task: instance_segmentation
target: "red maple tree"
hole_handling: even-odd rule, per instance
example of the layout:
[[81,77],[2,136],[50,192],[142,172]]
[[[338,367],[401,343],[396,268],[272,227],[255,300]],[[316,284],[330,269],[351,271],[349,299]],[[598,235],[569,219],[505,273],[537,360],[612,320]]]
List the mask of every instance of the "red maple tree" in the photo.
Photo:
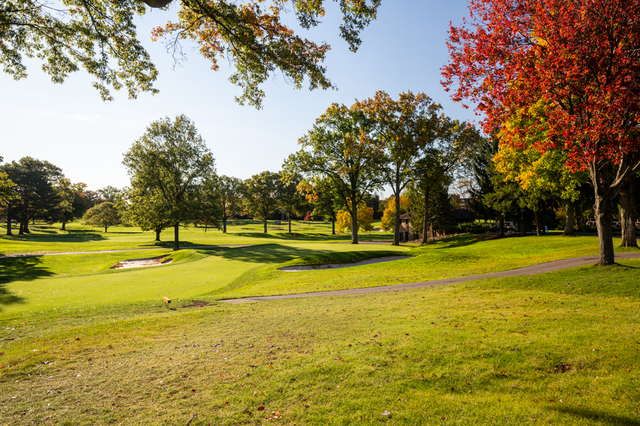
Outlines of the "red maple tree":
[[640,0],[471,0],[469,6],[471,16],[458,27],[451,25],[448,43],[451,60],[442,68],[443,86],[453,90],[453,100],[474,102],[483,117],[484,131],[493,132],[517,111],[521,111],[533,102],[543,100],[547,106],[545,123],[532,116],[528,126],[517,130],[513,139],[500,142],[516,147],[521,137],[547,124],[549,138],[535,146],[542,152],[552,149],[564,150],[568,155],[567,165],[573,170],[588,170],[595,190],[595,214],[600,244],[600,265],[614,264],[613,245],[611,231],[614,197],[640,166]]

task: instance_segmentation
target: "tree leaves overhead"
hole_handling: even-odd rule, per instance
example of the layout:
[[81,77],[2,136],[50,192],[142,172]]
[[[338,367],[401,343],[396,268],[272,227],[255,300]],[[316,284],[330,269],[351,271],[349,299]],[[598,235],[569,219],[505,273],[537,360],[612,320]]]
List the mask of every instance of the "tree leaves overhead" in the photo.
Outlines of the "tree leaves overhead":
[[10,0],[0,2],[0,61],[4,71],[18,80],[27,77],[27,70],[22,57],[41,59],[43,71],[50,75],[53,83],[62,83],[71,73],[83,68],[97,80],[93,84],[104,100],[112,100],[110,88],[118,90],[125,87],[130,98],[136,98],[140,92],[158,92],[151,86],[157,75],[157,71],[148,54],[139,42],[133,21],[136,14],[144,14],[146,6],[135,0],[92,1],[88,0],[65,0],[61,2],[29,0]]
[[[139,40],[146,35],[137,34],[134,17],[145,13],[147,4],[152,7],[162,7],[172,2],[162,1],[116,0],[108,1],[86,0],[6,0],[0,2],[0,61],[4,70],[18,80],[27,77],[27,69],[22,58],[37,58],[42,61],[42,67],[55,83],[62,83],[71,73],[83,68],[96,78],[94,85],[104,100],[112,100],[111,89],[126,88],[129,98],[136,98],[140,92],[158,92],[152,85],[158,73]],[[334,88],[322,64],[330,47],[327,43],[317,43],[296,34],[281,21],[281,14],[292,9],[302,27],[307,29],[317,26],[325,13],[324,0],[255,0],[240,2],[229,0],[181,0],[177,22],[170,22],[153,30],[152,39],[164,38],[168,49],[177,61],[183,58],[181,42],[188,39],[196,43],[201,54],[212,63],[212,69],[217,71],[219,59],[227,59],[233,70],[230,81],[243,89],[236,101],[260,108],[265,94],[259,86],[275,73],[279,71],[294,88],[301,89],[307,79],[309,90]],[[338,0],[343,19],[339,32],[354,53],[361,42],[360,33],[375,17],[381,0]]]

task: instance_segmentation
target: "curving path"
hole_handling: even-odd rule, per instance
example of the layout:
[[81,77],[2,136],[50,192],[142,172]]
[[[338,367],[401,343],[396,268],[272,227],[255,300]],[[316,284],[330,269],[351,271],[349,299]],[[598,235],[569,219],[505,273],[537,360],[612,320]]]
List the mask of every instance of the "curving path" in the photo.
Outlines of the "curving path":
[[[261,296],[233,299],[220,300],[218,301],[232,304],[295,298],[327,296],[333,296],[374,293],[392,291],[406,290],[458,283],[486,278],[501,277],[508,277],[540,274],[564,269],[593,264],[599,260],[599,256],[595,255],[561,260],[509,270],[492,273],[462,277],[384,286],[342,290],[304,293],[272,296]],[[640,252],[635,252],[616,254],[615,256],[616,260],[640,258]]]

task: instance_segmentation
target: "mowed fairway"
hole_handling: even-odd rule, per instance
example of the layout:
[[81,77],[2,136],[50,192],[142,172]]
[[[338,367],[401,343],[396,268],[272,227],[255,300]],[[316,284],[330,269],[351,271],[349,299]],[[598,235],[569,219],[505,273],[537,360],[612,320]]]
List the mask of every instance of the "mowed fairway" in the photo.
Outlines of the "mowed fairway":
[[[324,243],[320,239],[303,242],[285,239],[254,247],[53,256],[0,260],[0,267],[13,274],[1,285],[0,321],[0,424],[120,424],[124,425],[349,424],[511,424],[640,425],[640,260],[627,260],[608,268],[584,267],[541,275],[473,281],[455,285],[377,294],[285,300],[235,305],[216,302],[220,298],[372,286],[487,272],[598,252],[594,237],[567,238],[558,236],[479,241],[474,237],[460,237],[418,248]],[[382,254],[411,254],[412,259],[329,271],[287,273],[276,270],[279,266],[360,259]],[[171,265],[121,271],[108,269],[120,259],[156,256],[167,253],[175,259]],[[172,305],[164,305],[161,296],[172,297]]]

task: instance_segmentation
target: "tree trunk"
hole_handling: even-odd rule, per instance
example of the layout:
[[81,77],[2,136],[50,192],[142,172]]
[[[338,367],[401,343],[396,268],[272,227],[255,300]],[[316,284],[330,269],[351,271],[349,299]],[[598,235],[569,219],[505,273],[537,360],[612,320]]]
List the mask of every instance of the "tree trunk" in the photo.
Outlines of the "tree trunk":
[[424,207],[423,228],[422,239],[421,244],[424,244],[428,242],[429,234],[428,236],[429,222],[429,189],[428,185],[425,189]]
[[293,233],[291,231],[291,220],[290,213],[287,212],[288,224],[288,230],[289,234]]
[[263,222],[263,229],[264,227],[263,233],[267,234],[268,232],[267,228],[268,224],[268,222],[266,218]]
[[521,215],[520,219],[521,227],[521,236],[526,236],[526,232],[525,225],[524,215]]
[[7,208],[7,228],[6,235],[11,236],[13,235],[11,227],[12,217],[11,213],[12,213],[11,205],[12,204],[8,203]]
[[104,225],[105,233],[109,232],[108,231],[108,225],[106,224]]
[[174,224],[174,250],[178,250],[180,249],[179,236],[179,223],[175,223],[177,224]]
[[505,237],[504,226],[504,217],[500,217],[499,222],[499,237]]
[[572,236],[575,235],[575,228],[574,230],[575,222],[575,208],[574,203],[568,200],[566,207],[566,211],[565,226],[564,235]]
[[227,232],[227,218],[223,217],[223,233],[226,234]]
[[335,235],[335,217],[332,217],[331,221],[332,223],[332,235]]
[[358,244],[358,229],[357,214],[358,210],[357,208],[357,204],[355,201],[355,196],[352,197],[351,205],[352,203],[351,210],[352,233],[352,244]]
[[400,239],[400,195],[396,193],[395,198],[395,209],[396,209],[395,213],[394,236],[392,245],[396,246],[399,245]]
[[158,228],[156,229],[155,230],[155,241],[160,242],[160,236],[162,229]]
[[61,230],[64,231],[66,230],[66,221],[63,221],[62,224]]
[[633,178],[629,178],[621,185],[619,190],[621,211],[621,242],[620,247],[638,247],[635,225],[636,217],[634,205]]
[[589,164],[590,177],[593,185],[595,194],[594,215],[598,233],[600,256],[597,266],[606,266],[615,264],[614,249],[612,238],[613,201],[616,194],[616,188],[612,188],[611,169],[606,163],[604,166],[599,162],[595,161]]
[[541,236],[542,235],[541,228],[541,224],[540,211],[538,210],[534,210],[534,214],[536,226],[536,234],[537,236]]

